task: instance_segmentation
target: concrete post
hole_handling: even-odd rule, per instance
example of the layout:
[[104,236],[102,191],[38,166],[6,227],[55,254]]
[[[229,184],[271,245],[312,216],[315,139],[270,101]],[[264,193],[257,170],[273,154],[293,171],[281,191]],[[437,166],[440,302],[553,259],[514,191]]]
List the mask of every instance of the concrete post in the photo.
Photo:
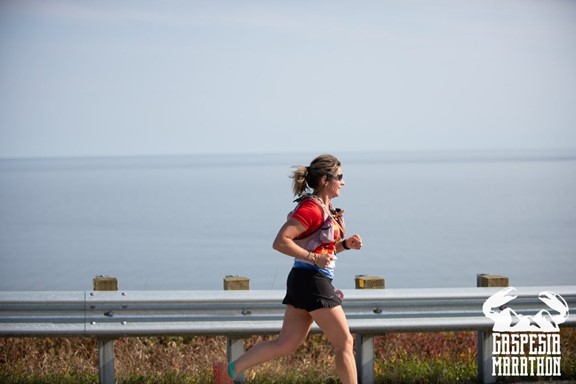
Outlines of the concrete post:
[[385,279],[380,277],[375,276],[357,275],[355,278],[355,289],[385,289]]
[[[358,384],[370,384],[374,383],[374,336],[370,335],[355,334],[355,340],[356,362],[358,374]],[[385,289],[385,282],[384,278],[372,276],[358,275],[355,278],[355,285],[356,289]]]
[[224,290],[249,290],[249,278],[245,277],[235,276],[230,275],[225,277],[223,281],[224,285]]
[[[235,337],[227,337],[227,361],[229,362],[233,361],[237,359],[245,353],[244,345],[244,339]],[[245,277],[235,276],[226,276],[224,279],[224,290],[249,290],[249,278]],[[237,383],[244,383],[244,373],[239,373],[236,377],[234,381]]]
[[[99,358],[99,384],[116,384],[115,373],[115,364],[114,343],[114,339],[104,338],[98,338],[97,343]],[[114,277],[98,276],[93,279],[93,287],[94,291],[118,291],[118,280]]]
[[[477,357],[478,379],[481,383],[489,384],[496,383],[498,378],[492,375],[492,360],[493,340],[492,331],[486,332],[478,331],[477,350]],[[478,274],[477,277],[477,287],[509,287],[509,281],[508,277],[498,275]]]

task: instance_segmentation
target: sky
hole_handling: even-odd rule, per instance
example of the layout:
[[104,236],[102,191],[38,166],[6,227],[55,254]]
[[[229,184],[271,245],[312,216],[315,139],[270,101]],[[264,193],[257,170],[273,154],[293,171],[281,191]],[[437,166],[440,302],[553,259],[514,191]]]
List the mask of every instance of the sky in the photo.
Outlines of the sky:
[[576,149],[576,1],[566,0],[293,0],[289,1],[105,0],[1,0],[0,5],[0,158],[91,156],[119,156],[326,151],[387,151],[520,149]]

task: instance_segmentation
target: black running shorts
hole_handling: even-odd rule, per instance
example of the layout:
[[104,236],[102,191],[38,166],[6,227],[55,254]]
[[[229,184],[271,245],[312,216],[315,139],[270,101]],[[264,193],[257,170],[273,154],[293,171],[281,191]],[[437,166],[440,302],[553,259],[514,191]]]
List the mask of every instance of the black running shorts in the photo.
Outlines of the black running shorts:
[[332,308],[342,304],[342,300],[336,295],[335,290],[330,279],[319,271],[301,268],[293,268],[289,274],[287,281],[287,290],[286,295],[282,303],[291,305],[299,309],[303,309],[309,312],[322,308]]

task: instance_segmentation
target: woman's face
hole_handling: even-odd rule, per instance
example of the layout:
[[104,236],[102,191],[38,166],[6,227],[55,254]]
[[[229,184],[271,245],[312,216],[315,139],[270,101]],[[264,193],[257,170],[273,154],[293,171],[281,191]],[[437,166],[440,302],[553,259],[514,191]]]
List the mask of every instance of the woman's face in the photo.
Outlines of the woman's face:
[[329,198],[334,198],[340,196],[340,190],[345,184],[345,182],[342,175],[342,170],[339,166],[337,172],[331,180],[327,180],[326,190],[327,190]]

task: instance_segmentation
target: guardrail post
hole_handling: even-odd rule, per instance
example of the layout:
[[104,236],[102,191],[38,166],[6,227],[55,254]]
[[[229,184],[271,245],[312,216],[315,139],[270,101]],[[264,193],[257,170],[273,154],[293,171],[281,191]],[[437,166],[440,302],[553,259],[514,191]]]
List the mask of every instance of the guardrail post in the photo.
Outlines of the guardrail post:
[[[244,346],[244,338],[227,337],[227,361],[230,362],[235,360],[244,354],[245,351]],[[249,290],[249,278],[246,277],[234,276],[229,275],[224,278],[224,290]],[[244,373],[240,373],[235,377],[235,382],[240,383],[244,383]]]
[[[478,380],[483,383],[488,384],[496,383],[498,377],[492,376],[492,361],[493,339],[492,332],[488,332],[478,331],[477,352]],[[508,277],[498,275],[478,274],[477,277],[477,287],[509,287],[509,281]]]
[[[356,362],[358,374],[358,383],[363,384],[372,384],[374,381],[374,336],[368,335],[356,334],[355,337]],[[355,285],[356,289],[385,289],[385,282],[384,278],[372,276],[358,275],[355,278]]]
[[115,366],[114,343],[114,339],[109,339],[97,338],[97,343],[99,358],[99,384],[116,384],[115,375]]
[[[115,375],[115,366],[114,343],[114,339],[106,338],[98,338],[97,343],[99,358],[99,384],[116,384]],[[118,280],[114,277],[97,276],[93,280],[93,287],[94,291],[118,291]]]

